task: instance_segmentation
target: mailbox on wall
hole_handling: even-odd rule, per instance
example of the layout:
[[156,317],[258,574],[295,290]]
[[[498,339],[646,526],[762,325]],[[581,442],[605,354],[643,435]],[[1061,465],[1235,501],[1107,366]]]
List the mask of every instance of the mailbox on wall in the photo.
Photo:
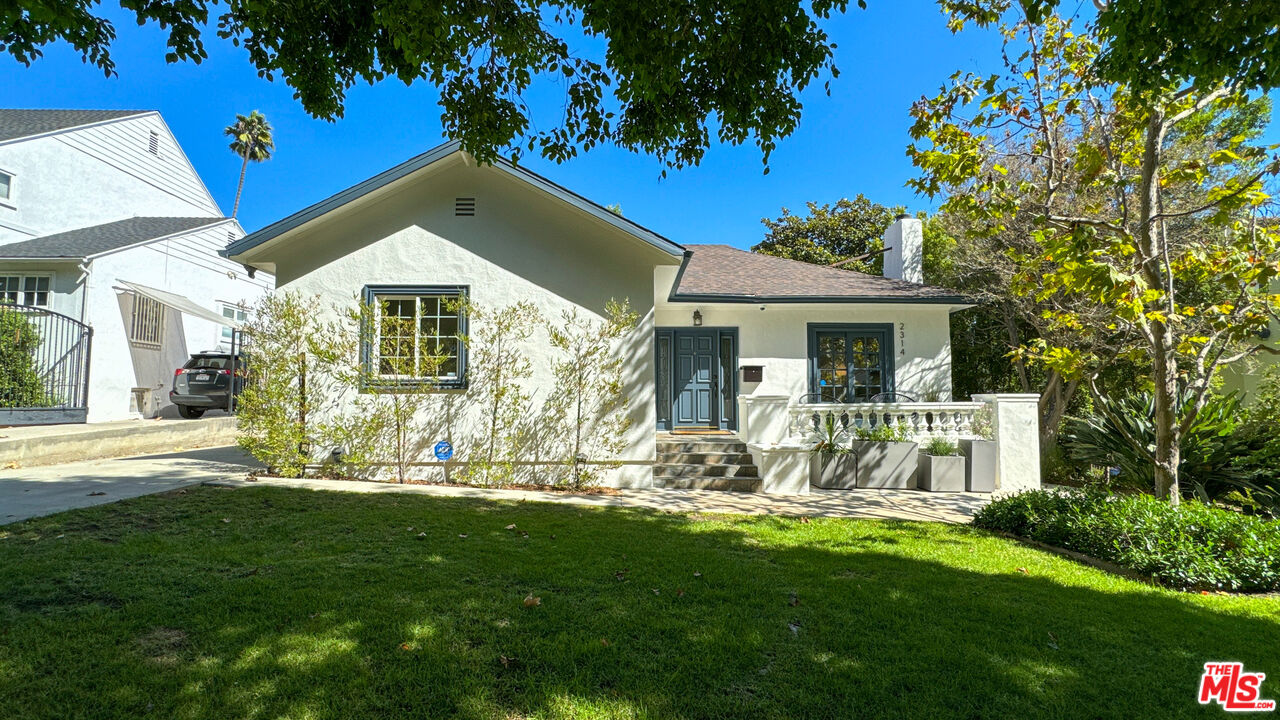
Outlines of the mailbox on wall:
[[763,375],[763,366],[755,365],[745,365],[741,367],[743,383],[757,383],[762,381]]

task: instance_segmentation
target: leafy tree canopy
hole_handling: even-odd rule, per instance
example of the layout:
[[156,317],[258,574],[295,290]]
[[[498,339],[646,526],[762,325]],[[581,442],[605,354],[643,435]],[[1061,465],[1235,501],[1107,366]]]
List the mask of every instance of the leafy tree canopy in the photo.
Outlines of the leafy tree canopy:
[[807,202],[807,216],[796,215],[784,207],[778,219],[761,219],[767,230],[764,240],[753,247],[751,251],[816,264],[829,265],[854,258],[863,258],[840,265],[846,269],[880,275],[883,262],[882,254],[868,255],[883,248],[882,238],[885,231],[904,209],[900,206],[891,208],[872,201],[860,194],[852,200],[842,199],[833,205]]
[[[1098,8],[1097,27],[1104,46],[1098,58],[1099,73],[1106,80],[1125,84],[1136,91],[1145,92],[1176,87],[1189,80],[1202,90],[1222,85],[1262,90],[1280,87],[1280,64],[1274,61],[1280,53],[1280,10],[1272,0],[1094,0]],[[1010,0],[940,0],[944,8],[954,13],[953,26],[958,28],[966,20],[993,25],[1010,5]],[[1040,22],[1061,5],[1061,0],[1019,0],[1033,22]]]
[[[795,130],[801,114],[800,92],[816,79],[837,77],[832,42],[819,22],[847,9],[849,0],[776,0],[772,2],[701,0],[491,0],[424,3],[417,0],[294,2],[272,0],[118,0],[142,24],[157,24],[168,32],[168,61],[200,61],[207,57],[203,35],[214,21],[217,35],[245,48],[262,78],[282,77],[309,114],[331,120],[342,116],[346,92],[353,84],[395,78],[405,83],[429,82],[440,90],[443,129],[482,161],[492,161],[502,149],[517,157],[526,149],[560,162],[605,141],[656,156],[673,168],[699,163],[714,134],[720,142],[757,144],[766,163],[778,140]],[[110,51],[117,32],[94,0],[38,0],[0,5],[0,48],[28,66],[50,42],[67,42],[109,76],[117,69]],[[524,98],[536,80],[560,84],[565,96],[559,118],[534,118]],[[570,47],[584,35],[608,40],[602,63],[575,53]]]

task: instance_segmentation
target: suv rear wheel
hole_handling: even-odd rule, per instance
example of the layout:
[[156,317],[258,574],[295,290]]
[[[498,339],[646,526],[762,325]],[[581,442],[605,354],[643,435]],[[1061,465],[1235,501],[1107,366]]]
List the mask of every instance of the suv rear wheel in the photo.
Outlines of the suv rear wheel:
[[205,412],[205,408],[196,407],[184,405],[178,405],[178,411],[181,417],[187,419],[196,419],[201,417]]

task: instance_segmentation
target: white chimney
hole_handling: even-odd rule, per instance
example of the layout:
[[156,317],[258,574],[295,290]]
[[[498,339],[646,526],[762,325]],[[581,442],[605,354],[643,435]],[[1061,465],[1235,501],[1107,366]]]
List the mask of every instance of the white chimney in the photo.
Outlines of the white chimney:
[[887,251],[884,256],[883,271],[884,277],[898,279],[917,284],[923,284],[924,280],[922,266],[923,238],[922,221],[904,214],[898,216],[894,223],[886,230],[883,241]]

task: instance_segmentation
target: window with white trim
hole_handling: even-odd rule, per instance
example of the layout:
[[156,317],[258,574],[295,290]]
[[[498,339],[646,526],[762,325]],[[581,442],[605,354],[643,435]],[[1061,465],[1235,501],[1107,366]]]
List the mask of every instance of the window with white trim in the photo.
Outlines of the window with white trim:
[[13,174],[5,171],[0,171],[0,201],[12,202],[14,194],[14,186],[15,178]]
[[[248,311],[240,306],[228,303],[220,303],[222,316],[232,320],[241,325],[247,321]],[[219,331],[219,345],[225,347],[229,350],[232,343],[233,327],[229,325],[221,325]]]
[[21,275],[0,273],[0,302],[22,305],[48,307],[49,302],[51,279],[50,275]]
[[129,338],[130,342],[136,345],[152,348],[160,348],[163,332],[164,307],[156,300],[143,296],[135,295],[133,305],[130,327]]
[[466,316],[464,306],[467,288],[463,286],[366,286],[364,296],[365,302],[371,309],[371,328],[365,351],[365,368],[373,386],[408,383],[433,385],[439,387],[462,387],[465,380],[465,350],[461,338],[466,333]]

